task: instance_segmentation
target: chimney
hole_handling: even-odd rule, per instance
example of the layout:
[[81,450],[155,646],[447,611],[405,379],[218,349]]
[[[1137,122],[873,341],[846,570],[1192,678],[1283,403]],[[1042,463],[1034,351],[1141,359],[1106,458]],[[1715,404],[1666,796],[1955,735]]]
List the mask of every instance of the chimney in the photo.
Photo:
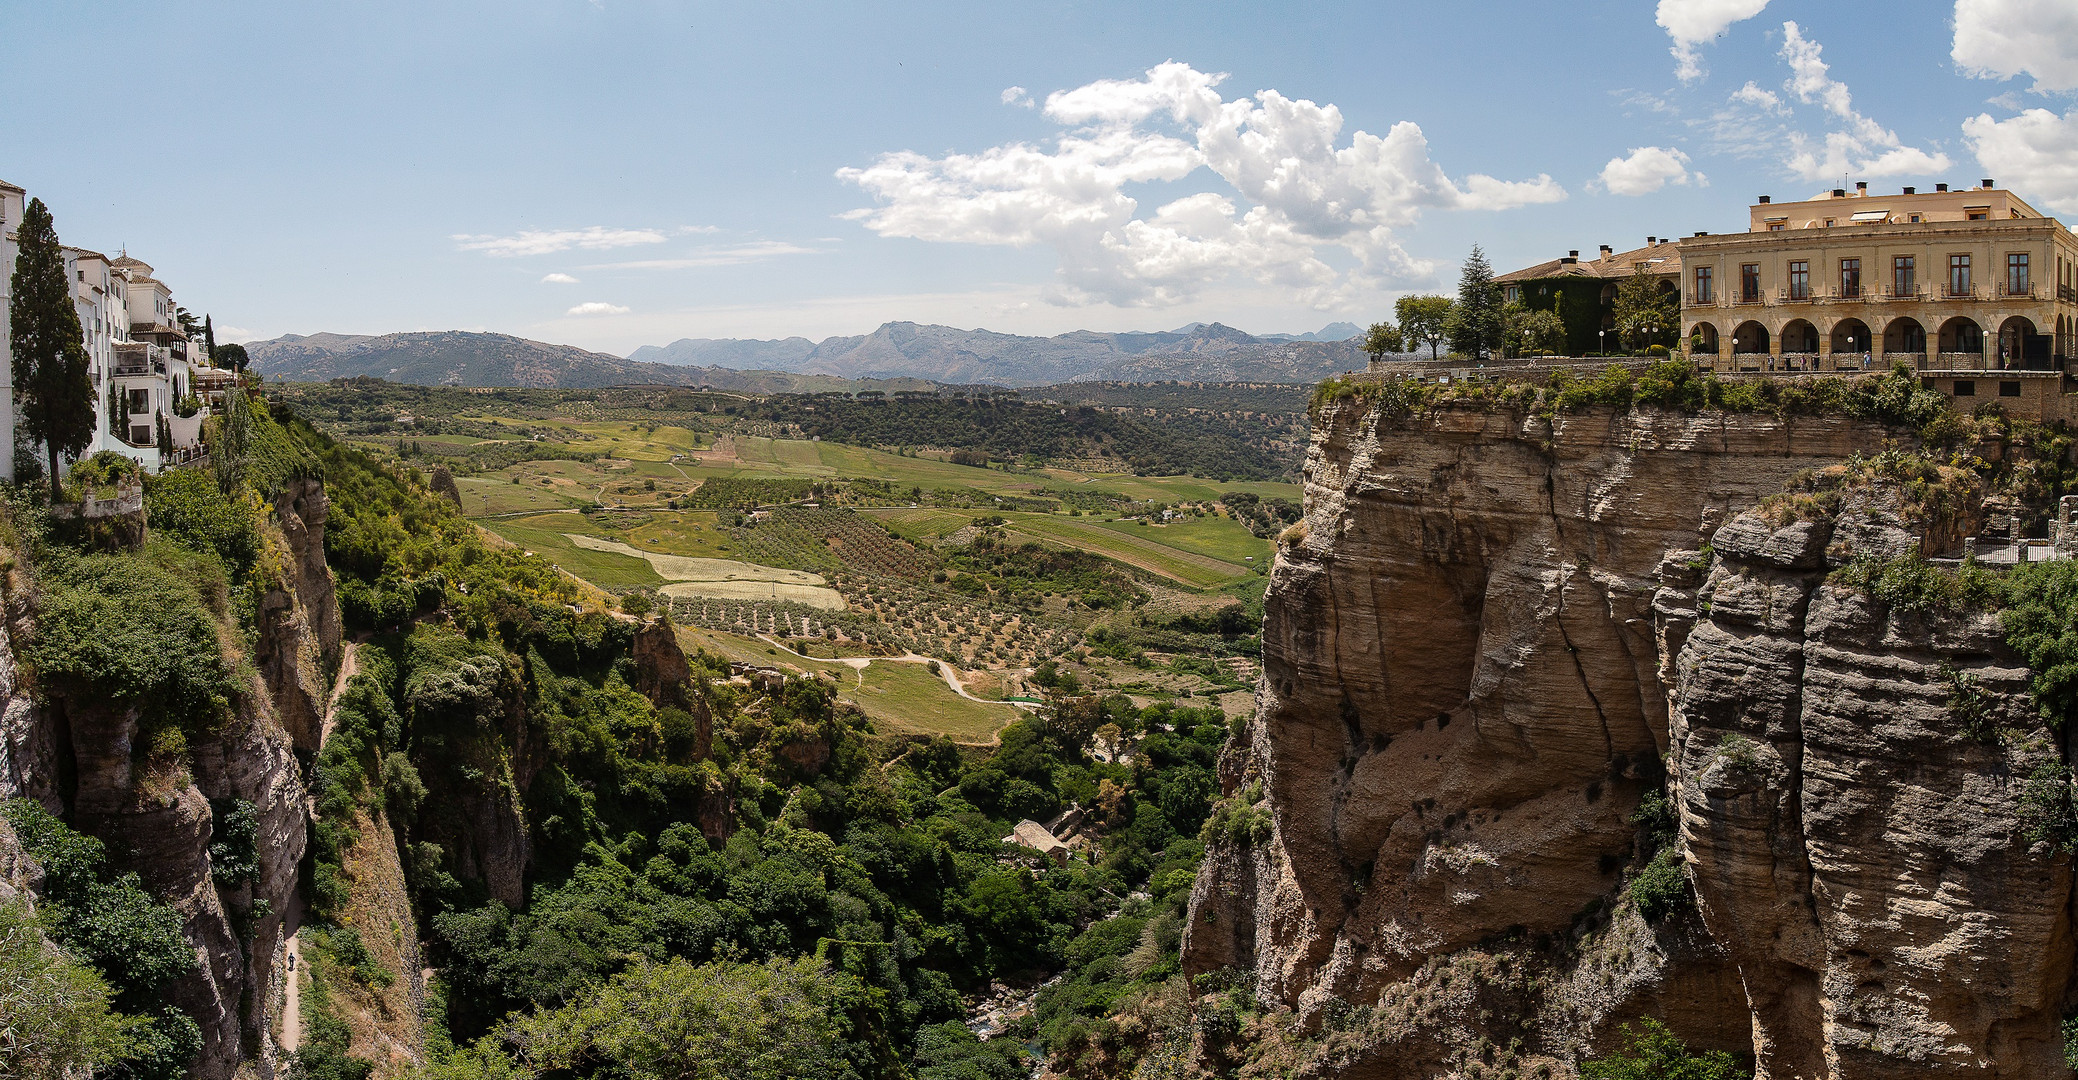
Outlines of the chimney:
[[1831,194],[1832,198],[1842,198],[1846,196],[1846,189],[1842,188],[1837,189],[1832,189]]
[[1980,181],[1982,189],[1990,190],[1996,187],[1994,179],[1986,178]]
[[1600,258],[1606,258],[1613,254],[1613,250],[1610,245],[1604,244],[1599,246]]
[[1916,194],[1916,188],[1911,186],[1907,186],[1902,189],[1902,193],[1905,195],[1912,195]]
[[1866,196],[1869,186],[1867,182],[1856,182],[1856,192],[1857,196]]
[[1568,257],[1570,258],[1577,259],[1580,253],[1578,249],[1568,250]]
[[1936,192],[1944,193],[1949,191],[1949,185],[1946,183],[1936,183]]
[[1710,234],[1708,232],[1699,230],[1694,233],[1694,237],[1706,237]]
[[1771,196],[1764,194],[1759,196],[1758,201],[1761,204],[1769,204],[1771,201]]
[[1647,246],[1649,247],[1658,245],[1658,237],[1655,235],[1649,235],[1647,239]]

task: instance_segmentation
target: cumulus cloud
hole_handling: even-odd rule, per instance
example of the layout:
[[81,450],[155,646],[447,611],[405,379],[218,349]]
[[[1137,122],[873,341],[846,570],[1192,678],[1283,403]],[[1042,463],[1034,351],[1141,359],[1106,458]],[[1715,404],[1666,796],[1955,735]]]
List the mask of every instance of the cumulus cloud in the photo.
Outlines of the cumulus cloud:
[[581,317],[627,314],[632,310],[628,307],[605,302],[585,302],[572,307],[566,312],[566,316]]
[[1677,77],[1684,82],[1692,82],[1703,77],[1704,70],[1698,47],[1724,34],[1733,24],[1757,16],[1766,6],[1769,0],[1659,0],[1656,11],[1656,24],[1666,31],[1672,43],[1671,52],[1677,62]]
[[541,283],[564,284],[578,284],[580,280],[566,273],[555,272],[547,274],[541,279]]
[[629,229],[592,226],[581,229],[555,230],[527,230],[508,236],[457,234],[451,237],[462,251],[481,251],[491,256],[511,258],[555,253],[574,249],[601,250],[664,242],[667,236],[654,229]]
[[[879,205],[843,215],[885,236],[953,243],[1051,247],[1059,257],[1059,277],[1047,296],[1058,304],[1173,305],[1236,273],[1293,291],[1301,301],[1327,307],[1354,288],[1427,279],[1436,267],[1403,251],[1395,235],[1429,209],[1495,210],[1564,199],[1565,191],[1547,175],[1515,182],[1474,174],[1454,181],[1432,159],[1420,127],[1401,121],[1381,136],[1358,130],[1344,139],[1340,109],[1267,91],[1227,100],[1217,88],[1225,77],[1171,61],[1130,80],[1102,80],[1047,96],[1043,114],[1065,130],[1049,145],[1015,143],[938,157],[900,151],[837,174],[875,196]],[[1144,213],[1127,186],[1181,181],[1201,169],[1210,170],[1228,189],[1184,195]],[[1355,263],[1354,270],[1338,270],[1330,261]]]
[[1956,0],[1951,58],[1967,73],[1982,78],[2006,79],[2021,75],[2032,76],[2036,92],[2062,92],[2078,89],[2078,6],[2067,0]]
[[1613,194],[1627,196],[1641,196],[1655,192],[1670,184],[1685,185],[1693,180],[1699,184],[1704,182],[1703,174],[1690,172],[1687,167],[1690,159],[1678,149],[1647,146],[1633,148],[1627,156],[1611,159],[1598,176],[1602,186]]
[[1789,111],[1778,95],[1771,91],[1761,88],[1750,80],[1731,95],[1731,101],[1746,105],[1765,112],[1784,115]]
[[1028,108],[1034,108],[1035,104],[1026,88],[1014,85],[1005,89],[1001,92],[1000,99],[1002,104]]
[[1792,72],[1784,87],[1802,103],[1818,105],[1841,125],[1818,140],[1799,132],[1791,136],[1792,151],[1785,167],[1798,178],[1815,181],[1850,176],[1862,177],[1928,174],[1945,170],[1952,164],[1946,155],[1903,145],[1896,134],[1854,108],[1849,87],[1830,75],[1829,66],[1823,61],[1821,44],[1804,36],[1796,21],[1783,24],[1784,41],[1779,54]]
[[1983,113],[1962,123],[1963,135],[1987,175],[2002,178],[2007,186],[2025,190],[2039,197],[2047,208],[2058,213],[2078,214],[2078,108],[2061,115],[2039,107],[2002,121]]

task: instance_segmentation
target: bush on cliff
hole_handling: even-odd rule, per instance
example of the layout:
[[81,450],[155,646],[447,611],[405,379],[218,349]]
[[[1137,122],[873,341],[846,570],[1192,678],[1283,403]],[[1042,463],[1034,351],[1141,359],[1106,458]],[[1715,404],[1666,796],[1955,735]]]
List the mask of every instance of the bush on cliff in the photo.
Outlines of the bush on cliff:
[[1600,1058],[1583,1061],[1580,1066],[1581,1080],[1747,1080],[1752,1074],[1740,1067],[1737,1060],[1723,1051],[1693,1052],[1658,1020],[1643,1019],[1635,1028],[1626,1024],[1620,1029],[1627,1044],[1623,1050]]

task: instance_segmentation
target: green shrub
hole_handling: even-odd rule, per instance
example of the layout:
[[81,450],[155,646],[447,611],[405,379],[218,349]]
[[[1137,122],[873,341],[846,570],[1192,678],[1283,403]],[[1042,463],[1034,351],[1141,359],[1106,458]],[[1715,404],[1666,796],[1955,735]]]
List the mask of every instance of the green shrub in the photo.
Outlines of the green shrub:
[[1658,1020],[1643,1019],[1635,1028],[1626,1024],[1620,1029],[1626,1044],[1625,1049],[1603,1057],[1581,1062],[1580,1069],[1581,1080],[1745,1080],[1750,1076],[1731,1055],[1721,1051],[1694,1053]]
[[173,469],[152,478],[145,485],[145,504],[150,529],[170,536],[199,551],[213,552],[222,558],[227,566],[241,574],[253,564],[260,550],[259,513],[242,490],[235,496],[226,495],[209,476],[196,469]]
[[1683,860],[1675,848],[1667,847],[1659,851],[1633,879],[1630,886],[1631,896],[1641,915],[1649,921],[1655,921],[1689,906],[1692,900]]

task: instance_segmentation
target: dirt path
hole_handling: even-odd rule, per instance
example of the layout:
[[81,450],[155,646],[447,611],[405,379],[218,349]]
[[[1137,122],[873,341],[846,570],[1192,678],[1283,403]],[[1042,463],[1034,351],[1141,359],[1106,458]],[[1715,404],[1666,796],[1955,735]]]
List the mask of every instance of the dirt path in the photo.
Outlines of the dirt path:
[[933,658],[912,653],[895,656],[853,657],[816,657],[797,652],[782,642],[764,634],[757,634],[758,638],[800,659],[826,663],[838,663],[853,667],[858,672],[862,687],[864,668],[873,661],[881,661],[930,665],[935,663],[938,667],[938,674],[952,692],[965,699],[986,705],[1006,705],[1027,709],[1038,709],[1038,705],[1028,702],[1004,701],[981,698],[969,692],[964,684],[957,676],[955,666]]
[[[300,986],[305,974],[299,939],[301,925],[305,913],[300,899],[292,897],[290,909],[284,919],[287,962],[281,1044],[283,1051],[294,1052],[299,1048],[302,1036]],[[320,750],[334,729],[337,706],[345,686],[359,671],[358,642],[350,641],[345,644],[340,667],[321,722],[318,744]],[[314,820],[316,812],[315,797],[306,793],[306,815]]]

